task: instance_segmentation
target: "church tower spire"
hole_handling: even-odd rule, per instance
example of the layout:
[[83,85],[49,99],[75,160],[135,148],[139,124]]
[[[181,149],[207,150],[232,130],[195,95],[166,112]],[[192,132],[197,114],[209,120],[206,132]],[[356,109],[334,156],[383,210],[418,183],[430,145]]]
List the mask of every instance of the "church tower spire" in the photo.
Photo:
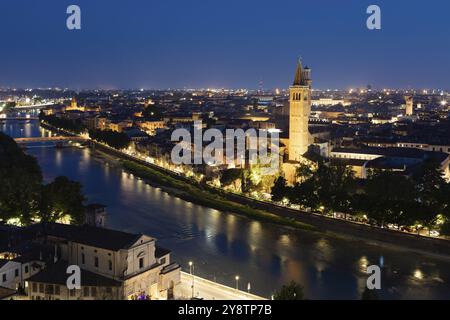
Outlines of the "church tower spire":
[[290,95],[289,100],[290,104],[289,123],[289,161],[300,161],[302,157],[308,150],[311,140],[310,134],[308,129],[308,125],[311,106],[311,87],[312,83],[311,76],[311,70],[308,68],[303,68],[301,60],[299,59],[296,70],[295,77],[293,84],[289,89]]
[[303,71],[301,58],[299,58],[297,64],[297,65],[294,82],[293,81],[293,86],[298,86],[302,84],[302,73]]

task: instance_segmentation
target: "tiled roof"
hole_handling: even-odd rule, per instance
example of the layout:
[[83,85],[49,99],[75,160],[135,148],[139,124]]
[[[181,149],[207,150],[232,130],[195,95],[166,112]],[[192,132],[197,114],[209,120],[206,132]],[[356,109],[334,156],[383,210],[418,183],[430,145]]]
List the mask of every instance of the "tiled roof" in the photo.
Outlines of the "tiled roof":
[[143,234],[135,234],[103,228],[88,226],[87,225],[81,226],[69,225],[53,223],[49,223],[45,224],[37,224],[29,227],[40,234],[66,239],[73,242],[114,251],[130,248]]
[[[60,261],[55,264],[48,265],[44,270],[33,276],[26,281],[41,283],[55,284],[62,285],[66,285],[68,276],[67,271],[68,264],[64,261]],[[121,286],[121,282],[102,276],[86,270],[81,269],[81,286],[117,287]]]

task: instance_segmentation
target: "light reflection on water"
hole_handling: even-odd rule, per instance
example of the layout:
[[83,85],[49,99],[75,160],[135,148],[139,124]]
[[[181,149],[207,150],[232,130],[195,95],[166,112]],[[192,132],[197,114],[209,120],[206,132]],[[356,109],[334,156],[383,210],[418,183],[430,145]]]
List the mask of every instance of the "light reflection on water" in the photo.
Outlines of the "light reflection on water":
[[[174,197],[137,179],[116,166],[114,161],[88,149],[68,149],[34,148],[27,152],[37,157],[43,169],[46,181],[60,175],[65,175],[82,183],[89,201],[108,204],[108,226],[126,231],[146,233],[157,238],[160,244],[173,250],[173,258],[186,267],[189,260],[194,261],[196,274],[234,286],[234,276],[238,273],[243,284],[251,283],[252,291],[270,297],[274,290],[293,280],[303,285],[307,297],[313,299],[320,298],[359,299],[365,285],[367,276],[365,272],[368,265],[378,263],[383,256],[382,281],[382,298],[437,298],[450,299],[450,262],[441,261],[406,252],[391,250],[386,247],[369,246],[357,241],[346,241],[260,222],[196,205]],[[24,133],[38,137],[41,133],[35,124],[22,131],[23,124],[0,124],[0,129],[21,137]]]

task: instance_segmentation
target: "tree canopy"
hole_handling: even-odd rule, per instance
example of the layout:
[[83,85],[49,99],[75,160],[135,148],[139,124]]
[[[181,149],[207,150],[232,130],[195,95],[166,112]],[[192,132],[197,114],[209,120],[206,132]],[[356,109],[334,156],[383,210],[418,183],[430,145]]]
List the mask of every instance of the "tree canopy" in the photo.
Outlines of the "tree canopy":
[[121,132],[117,132],[110,130],[100,130],[96,129],[94,130],[90,130],[89,133],[90,138],[91,138],[98,141],[103,142],[112,147],[118,149],[122,149],[127,148],[130,144],[131,140],[130,139],[125,133]]
[[282,178],[277,179],[272,188],[272,197],[273,201],[279,201],[285,197],[293,204],[314,210],[321,208],[326,212],[338,212],[351,215],[366,216],[371,223],[381,226],[392,224],[399,226],[425,226],[429,230],[441,228],[442,233],[449,234],[450,206],[450,184],[445,181],[439,164],[430,160],[425,160],[412,175],[405,175],[399,172],[383,170],[374,170],[370,172],[367,179],[358,181],[350,167],[335,163],[319,162],[317,168],[313,169],[301,165],[297,171],[298,183],[293,186],[287,186]]
[[5,222],[11,219],[15,219],[23,225],[29,224],[36,220],[47,221],[57,221],[62,218],[68,216],[73,223],[83,223],[84,219],[84,213],[82,187],[79,183],[71,181],[65,177],[59,177],[49,184],[44,184],[41,170],[35,158],[25,154],[12,138],[0,132],[0,182],[0,220]]
[[303,287],[293,281],[291,281],[289,285],[283,285],[281,289],[280,290],[275,292],[274,297],[273,295],[274,300],[303,300],[304,296]]

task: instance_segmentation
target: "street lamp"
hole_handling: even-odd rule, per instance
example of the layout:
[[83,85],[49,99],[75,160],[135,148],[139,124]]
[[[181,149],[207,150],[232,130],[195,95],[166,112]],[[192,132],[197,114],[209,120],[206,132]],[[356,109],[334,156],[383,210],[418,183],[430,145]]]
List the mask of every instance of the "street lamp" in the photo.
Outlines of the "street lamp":
[[247,287],[247,292],[250,293],[251,287],[251,285],[249,281]]
[[192,277],[192,282],[191,286],[192,292],[192,300],[194,297],[194,265],[192,261],[189,261],[190,273]]
[[239,290],[239,276],[237,275],[235,276],[236,284],[236,290]]

